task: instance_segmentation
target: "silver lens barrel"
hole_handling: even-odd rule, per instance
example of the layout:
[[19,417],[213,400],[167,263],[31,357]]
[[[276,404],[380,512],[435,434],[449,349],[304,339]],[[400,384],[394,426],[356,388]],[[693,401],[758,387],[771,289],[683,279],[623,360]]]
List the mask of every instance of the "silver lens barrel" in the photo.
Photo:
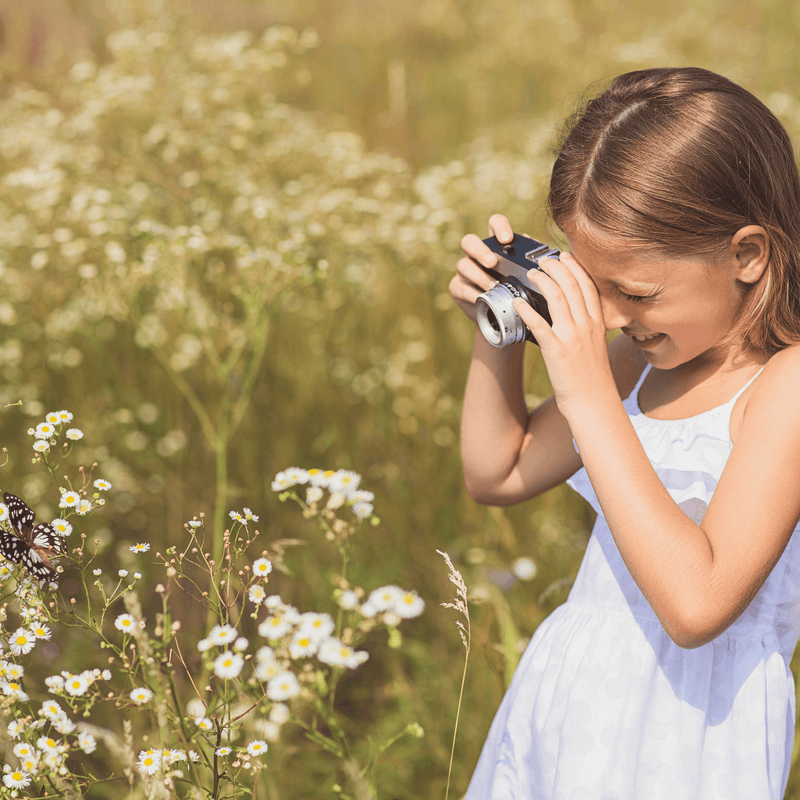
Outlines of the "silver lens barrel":
[[491,289],[477,297],[475,306],[477,322],[484,337],[492,346],[500,348],[515,344],[524,340],[526,335],[527,327],[514,309],[512,303],[515,298],[522,295],[507,283],[499,283]]

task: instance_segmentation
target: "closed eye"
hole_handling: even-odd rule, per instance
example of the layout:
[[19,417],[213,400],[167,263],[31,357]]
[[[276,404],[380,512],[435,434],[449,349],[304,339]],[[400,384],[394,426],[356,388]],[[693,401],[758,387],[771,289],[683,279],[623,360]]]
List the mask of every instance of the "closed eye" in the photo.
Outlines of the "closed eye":
[[618,289],[618,293],[625,299],[632,302],[640,302],[644,300],[649,299],[656,296],[655,294],[651,295],[631,295],[622,291],[623,290]]

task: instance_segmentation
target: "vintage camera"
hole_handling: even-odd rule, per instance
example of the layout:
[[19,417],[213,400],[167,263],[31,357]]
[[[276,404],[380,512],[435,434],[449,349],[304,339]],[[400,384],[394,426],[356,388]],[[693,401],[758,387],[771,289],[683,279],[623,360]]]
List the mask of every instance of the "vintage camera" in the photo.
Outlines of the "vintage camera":
[[482,240],[498,257],[498,265],[494,268],[481,268],[500,282],[488,291],[478,296],[476,303],[476,316],[481,332],[489,343],[496,347],[505,347],[526,340],[538,344],[530,331],[512,305],[515,298],[521,297],[530,305],[552,326],[552,321],[545,298],[527,279],[527,272],[533,268],[539,269],[538,260],[546,258],[559,258],[560,251],[538,241],[515,233],[511,242],[504,244],[492,237]]

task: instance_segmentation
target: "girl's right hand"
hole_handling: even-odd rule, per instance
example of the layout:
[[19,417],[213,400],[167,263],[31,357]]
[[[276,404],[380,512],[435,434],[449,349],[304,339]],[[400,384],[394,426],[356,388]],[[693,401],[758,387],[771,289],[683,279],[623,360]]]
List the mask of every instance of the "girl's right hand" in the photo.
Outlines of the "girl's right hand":
[[[492,268],[498,264],[498,258],[476,234],[467,234],[462,239],[461,246],[466,256],[457,262],[457,273],[450,282],[449,289],[454,300],[471,320],[477,323],[475,308],[475,302],[478,296],[493,287],[496,281],[479,264]],[[510,242],[514,234],[509,220],[501,214],[496,214],[489,218],[489,236],[496,236],[500,242]]]

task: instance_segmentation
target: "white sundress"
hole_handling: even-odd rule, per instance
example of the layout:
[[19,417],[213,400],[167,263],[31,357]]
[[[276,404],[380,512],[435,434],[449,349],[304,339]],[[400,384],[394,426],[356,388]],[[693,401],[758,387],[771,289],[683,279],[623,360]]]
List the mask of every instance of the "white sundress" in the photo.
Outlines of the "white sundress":
[[[524,653],[492,725],[464,800],[781,800],[787,787],[795,724],[795,686],[789,664],[800,635],[800,525],[758,594],[739,618],[720,636],[700,648],[682,649],[670,639],[623,562],[584,467],[566,482],[590,503],[598,515],[578,573],[567,600],[540,624]],[[728,403],[688,419],[660,420],[645,417],[638,405],[638,390],[650,369],[648,364],[624,406],[653,467],[674,500],[696,523],[701,521],[731,449],[729,424],[733,405],[759,372]]]

